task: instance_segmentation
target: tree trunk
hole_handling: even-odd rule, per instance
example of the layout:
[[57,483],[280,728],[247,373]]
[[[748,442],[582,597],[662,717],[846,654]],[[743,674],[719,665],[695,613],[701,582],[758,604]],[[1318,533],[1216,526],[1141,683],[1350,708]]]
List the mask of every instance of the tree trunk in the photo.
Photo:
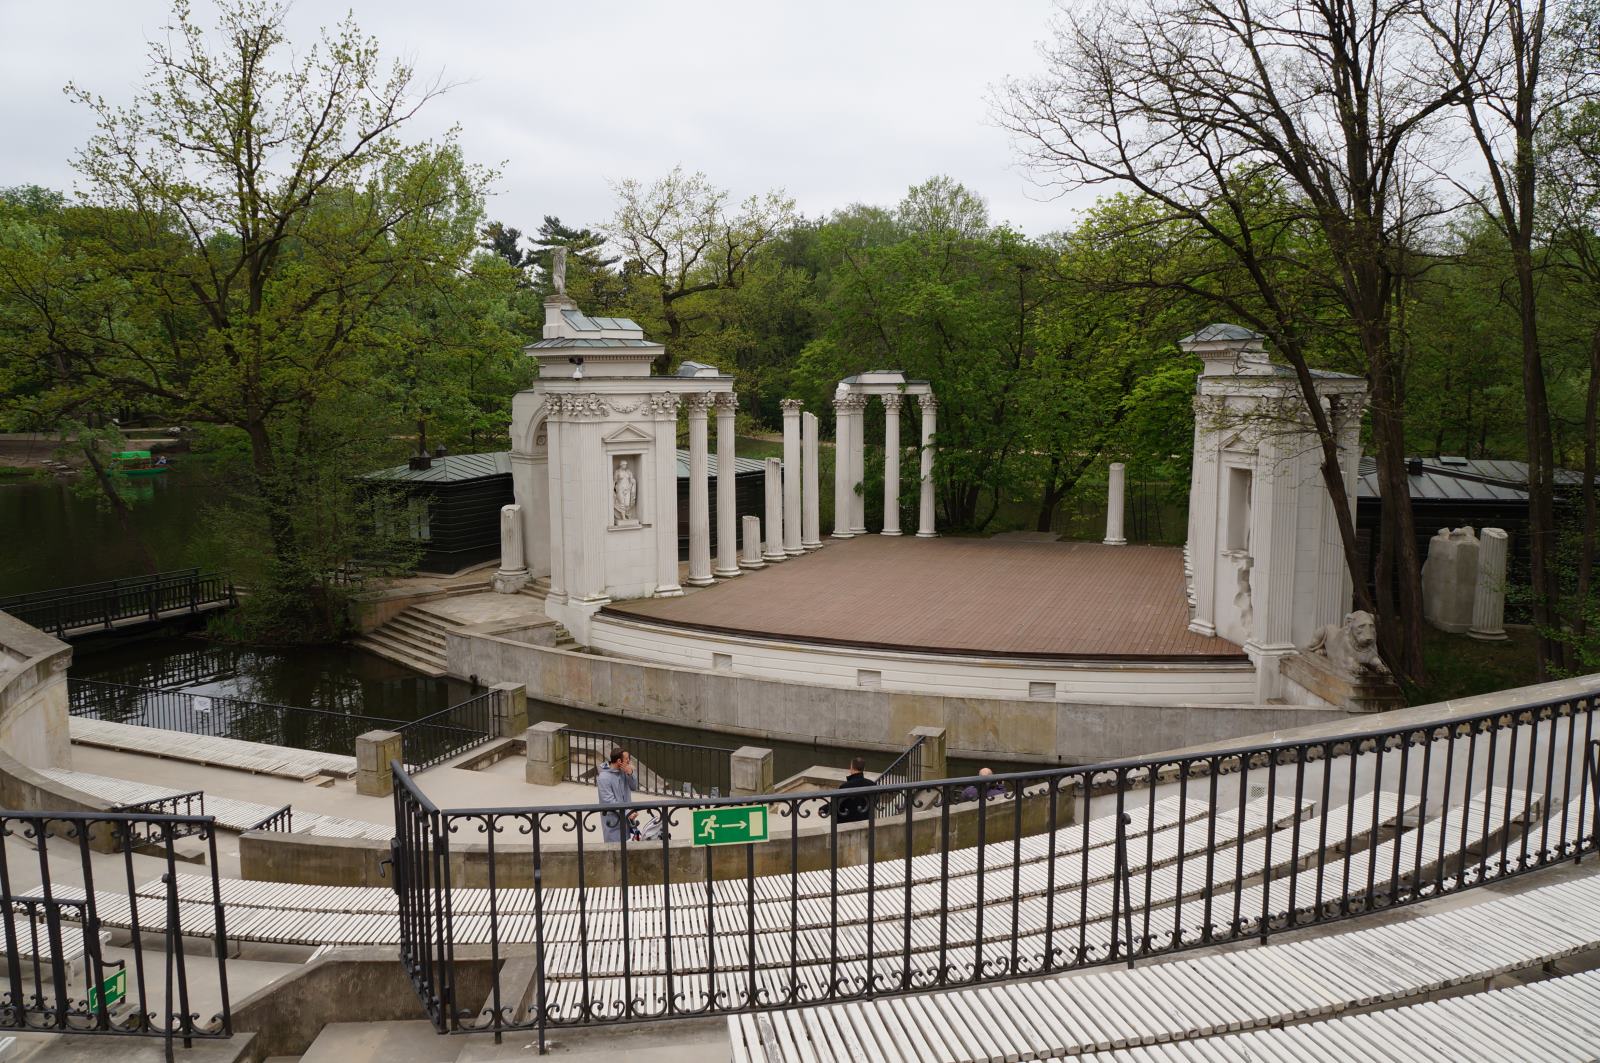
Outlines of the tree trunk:
[[1595,479],[1600,470],[1597,466],[1598,435],[1597,417],[1600,413],[1600,329],[1596,329],[1591,338],[1589,376],[1584,409],[1584,479],[1582,487],[1583,511],[1576,591],[1575,630],[1578,637],[1569,665],[1578,670],[1591,663],[1580,658],[1578,649],[1586,644],[1588,632],[1588,616],[1595,552],[1599,545],[1600,502],[1597,498]]
[[1526,247],[1513,250],[1518,282],[1525,406],[1525,435],[1528,465],[1530,580],[1533,616],[1537,633],[1539,653],[1537,679],[1548,679],[1551,669],[1564,665],[1564,642],[1555,633],[1561,625],[1559,576],[1556,571],[1557,536],[1554,503],[1554,458],[1547,393],[1538,336],[1532,258]]

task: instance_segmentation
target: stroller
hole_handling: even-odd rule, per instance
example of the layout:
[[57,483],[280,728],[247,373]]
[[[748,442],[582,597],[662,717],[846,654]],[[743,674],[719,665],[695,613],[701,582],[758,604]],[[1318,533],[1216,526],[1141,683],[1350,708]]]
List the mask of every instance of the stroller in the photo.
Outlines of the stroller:
[[652,810],[646,814],[647,818],[642,822],[637,814],[630,814],[630,841],[650,841],[661,840],[668,837],[666,817],[658,810]]

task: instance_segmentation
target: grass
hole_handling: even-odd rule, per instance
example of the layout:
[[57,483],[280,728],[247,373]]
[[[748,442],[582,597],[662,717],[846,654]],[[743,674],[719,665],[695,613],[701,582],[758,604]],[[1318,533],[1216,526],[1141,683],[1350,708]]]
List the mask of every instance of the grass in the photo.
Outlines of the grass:
[[1508,640],[1497,642],[1481,642],[1463,634],[1450,634],[1425,625],[1423,629],[1423,655],[1428,674],[1427,682],[1406,692],[1412,704],[1432,703],[1528,685],[1536,681],[1536,639],[1533,631],[1525,627],[1506,627]]
[[738,436],[735,441],[735,451],[737,456],[743,458],[760,459],[783,456],[783,445],[781,440],[773,440],[742,436]]

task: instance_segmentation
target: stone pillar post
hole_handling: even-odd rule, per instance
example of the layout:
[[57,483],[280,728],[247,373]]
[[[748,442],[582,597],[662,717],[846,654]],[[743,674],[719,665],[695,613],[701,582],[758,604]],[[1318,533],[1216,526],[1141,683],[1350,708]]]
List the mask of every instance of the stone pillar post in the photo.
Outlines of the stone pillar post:
[[832,537],[843,539],[854,537],[850,529],[854,513],[850,487],[850,470],[852,466],[852,448],[850,444],[851,417],[849,395],[836,395],[833,403],[836,414],[835,479],[834,523]]
[[569,740],[566,724],[546,721],[531,726],[525,734],[526,752],[525,781],[530,784],[553,786],[566,781],[569,767]]
[[1479,558],[1473,610],[1472,624],[1468,631],[1469,636],[1484,641],[1498,641],[1507,639],[1503,624],[1508,537],[1503,529],[1485,527],[1479,540]]
[[928,538],[936,536],[935,523],[935,505],[933,485],[933,441],[936,430],[938,402],[932,394],[918,395],[917,400],[921,415],[919,526],[917,537]]
[[690,460],[689,525],[690,531],[688,584],[703,587],[713,582],[710,558],[710,536],[707,415],[712,396],[705,394],[691,394],[683,400],[687,409],[690,434]]
[[785,555],[797,556],[803,553],[801,524],[802,468],[801,445],[801,409],[804,403],[793,399],[780,400],[783,420],[782,494],[783,516],[782,542]]
[[746,515],[742,518],[743,536],[743,549],[739,564],[742,569],[758,569],[766,566],[762,558],[761,529],[761,519],[754,515]]
[[765,462],[765,538],[766,546],[762,556],[764,561],[776,563],[788,559],[783,546],[784,510],[782,463],[779,458],[767,458]]
[[852,419],[851,442],[850,494],[852,509],[850,529],[853,534],[865,534],[864,457],[865,412],[868,402],[867,395],[853,395],[851,399],[851,415]]
[[355,745],[357,764],[356,786],[358,794],[365,796],[386,797],[393,793],[393,779],[390,762],[403,760],[403,737],[397,732],[382,730],[373,730],[358,736]]
[[802,519],[801,548],[807,551],[818,549],[822,546],[820,538],[819,432],[818,418],[809,412],[802,415]]
[[772,793],[773,784],[773,751],[767,748],[748,746],[743,746],[730,753],[730,796],[752,796]]
[[736,453],[735,412],[737,408],[737,397],[730,392],[715,396],[717,428],[717,548],[714,576],[728,578],[739,576],[737,541]]
[[897,536],[901,535],[899,505],[900,483],[900,438],[899,415],[903,399],[902,394],[885,394],[882,398],[885,411],[884,498],[884,516],[882,534],[886,536]]
[[677,422],[680,397],[672,393],[657,393],[650,406],[654,414],[654,494],[650,517],[655,523],[657,596],[678,596],[682,594],[678,555],[678,503],[676,463]]
[[1103,541],[1105,545],[1126,545],[1127,541],[1124,535],[1125,484],[1125,464],[1120,462],[1114,462],[1109,465],[1108,492],[1108,506],[1106,518],[1106,533]]
[[493,579],[493,589],[497,592],[507,594],[518,593],[528,583],[529,575],[524,550],[521,505],[511,504],[502,507],[500,517],[502,557],[501,564]]
[[912,729],[908,734],[908,745],[922,739],[920,779],[925,780],[935,780],[948,778],[947,749],[947,733],[944,727],[923,726]]
[[523,734],[527,729],[527,702],[525,685],[512,683],[494,684],[490,689],[501,694],[494,705],[493,722],[495,736],[501,738],[513,738]]
[[550,589],[547,595],[547,603],[564,604],[567,599],[565,571],[566,563],[564,540],[565,503],[561,490],[563,480],[562,425],[560,419],[563,407],[562,396],[550,394],[545,399],[547,411],[545,430],[547,443],[548,529],[550,556]]

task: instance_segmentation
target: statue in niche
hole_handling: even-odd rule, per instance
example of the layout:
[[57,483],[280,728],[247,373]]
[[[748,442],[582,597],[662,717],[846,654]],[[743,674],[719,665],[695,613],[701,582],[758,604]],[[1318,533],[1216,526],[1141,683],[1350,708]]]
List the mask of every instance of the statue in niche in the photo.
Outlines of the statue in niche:
[[1252,632],[1253,618],[1253,605],[1251,581],[1251,566],[1250,559],[1246,558],[1237,571],[1237,589],[1234,598],[1234,603],[1239,615],[1241,627],[1247,635]]
[[613,481],[613,524],[619,525],[637,522],[637,481],[627,458],[618,459]]

